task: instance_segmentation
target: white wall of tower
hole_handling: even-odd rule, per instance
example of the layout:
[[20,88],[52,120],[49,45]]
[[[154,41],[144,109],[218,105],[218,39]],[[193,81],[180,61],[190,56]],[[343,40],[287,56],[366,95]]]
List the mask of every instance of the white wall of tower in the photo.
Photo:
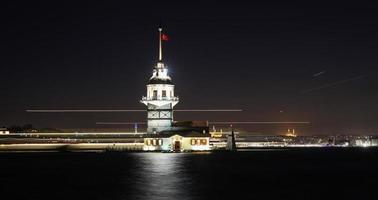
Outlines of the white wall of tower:
[[161,40],[162,33],[162,29],[163,28],[159,27],[159,60],[156,65],[153,69],[152,75],[146,87],[147,87],[146,96],[141,98],[141,102],[147,106],[147,133],[153,133],[171,129],[173,118],[173,107],[178,103],[179,99],[175,96],[174,89],[174,85],[172,84],[170,76],[168,74],[168,70],[165,66],[162,60],[162,38]]
[[[165,98],[168,99],[173,98],[174,96],[174,85],[162,84],[150,84],[152,85],[147,85],[147,98],[150,99],[163,99],[164,95],[163,94],[165,90]],[[156,95],[158,96],[153,96]]]
[[172,121],[170,119],[164,120],[154,120],[152,119],[147,121],[147,125],[148,129],[147,132],[152,133],[155,131],[158,132],[163,131],[169,129],[170,126],[171,128]]

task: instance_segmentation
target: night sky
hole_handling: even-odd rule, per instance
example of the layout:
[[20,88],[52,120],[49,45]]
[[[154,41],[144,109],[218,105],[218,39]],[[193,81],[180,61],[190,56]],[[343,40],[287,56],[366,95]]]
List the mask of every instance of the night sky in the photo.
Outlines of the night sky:
[[89,1],[85,3],[74,3],[49,1],[38,3],[25,2],[9,3],[1,6],[0,113],[0,126],[20,125],[30,123],[38,127],[73,128],[125,128],[129,126],[99,126],[96,122],[125,122],[144,121],[147,113],[26,113],[25,109],[145,109],[139,100],[146,92],[145,86],[157,61],[158,54],[157,27],[161,21],[170,39],[164,46],[164,59],[176,88],[176,93],[181,99],[176,109],[218,109],[239,108],[245,111],[237,113],[175,113],[176,120],[243,121],[310,121],[311,125],[247,125],[238,127],[255,133],[268,134],[285,132],[285,128],[296,128],[300,134],[378,134],[378,76],[378,5],[348,4],[344,2],[339,4],[287,4],[252,4],[234,1],[227,3],[213,1],[208,3],[190,0],[186,2],[141,1],[110,3]]

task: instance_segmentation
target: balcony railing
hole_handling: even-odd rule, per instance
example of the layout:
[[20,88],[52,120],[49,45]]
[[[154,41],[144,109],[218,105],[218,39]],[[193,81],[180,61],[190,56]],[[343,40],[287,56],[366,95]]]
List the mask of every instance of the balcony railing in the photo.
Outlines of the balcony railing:
[[177,101],[179,101],[179,98],[177,97],[144,97],[143,95],[142,100],[143,101],[147,101],[160,100],[158,101],[162,100]]

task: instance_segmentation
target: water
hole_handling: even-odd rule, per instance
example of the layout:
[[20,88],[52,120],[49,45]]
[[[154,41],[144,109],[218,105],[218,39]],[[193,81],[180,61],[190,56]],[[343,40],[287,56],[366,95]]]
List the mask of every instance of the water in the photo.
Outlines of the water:
[[131,199],[330,199],[378,199],[377,185],[378,175],[378,149],[325,149],[256,150],[231,153],[226,152],[210,153],[42,153],[0,153],[0,199],[102,199],[106,200]]

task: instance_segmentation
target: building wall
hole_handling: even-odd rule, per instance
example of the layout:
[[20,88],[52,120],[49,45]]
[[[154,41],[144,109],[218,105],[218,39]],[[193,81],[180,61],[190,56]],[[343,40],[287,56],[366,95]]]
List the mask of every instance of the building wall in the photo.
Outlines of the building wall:
[[155,89],[157,92],[157,99],[162,99],[162,91],[165,90],[166,92],[166,98],[168,99],[174,97],[174,85],[162,84],[150,84],[152,85],[147,85],[147,96],[150,100],[151,99],[154,97],[153,92]]
[[0,134],[9,134],[9,131],[4,130],[0,130]]
[[170,130],[171,126],[172,126],[173,116],[172,106],[170,103],[162,106],[157,106],[152,104],[148,104],[147,121],[147,131],[148,133],[152,133],[156,132],[157,133],[164,130]]
[[175,135],[169,138],[145,138],[144,141],[144,145],[143,150],[148,151],[172,151],[174,150],[174,146],[176,141],[180,141],[181,145],[181,151],[208,151],[210,150],[209,137],[183,137],[179,135]]
[[[171,139],[169,138],[145,138],[144,141],[144,145],[143,150],[146,151],[170,151],[171,145]],[[154,145],[154,141],[155,139],[155,143]]]
[[169,130],[171,128],[171,124],[172,120],[170,119],[163,119],[165,120],[159,119],[155,119],[157,120],[152,119],[148,119],[147,124],[147,132],[150,133],[154,133],[155,130],[156,132],[157,133],[165,130]]
[[206,151],[210,150],[209,139],[208,137],[186,137],[182,139],[182,146],[184,151]]

